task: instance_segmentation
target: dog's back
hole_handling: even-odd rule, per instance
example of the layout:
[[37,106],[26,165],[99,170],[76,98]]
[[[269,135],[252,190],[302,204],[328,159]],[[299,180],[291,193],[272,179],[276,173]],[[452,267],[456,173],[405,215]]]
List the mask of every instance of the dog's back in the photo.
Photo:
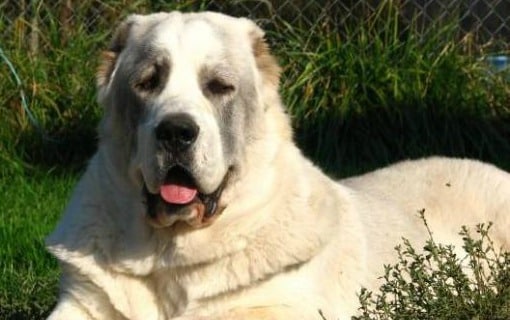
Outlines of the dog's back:
[[430,227],[436,240],[461,245],[461,238],[457,235],[463,225],[473,228],[478,224],[492,222],[491,235],[503,248],[509,248],[510,242],[510,215],[508,211],[510,207],[510,174],[494,166],[474,160],[434,157],[432,158],[402,162],[361,176],[345,179],[341,183],[362,193],[392,203],[405,213],[419,218],[421,211]]

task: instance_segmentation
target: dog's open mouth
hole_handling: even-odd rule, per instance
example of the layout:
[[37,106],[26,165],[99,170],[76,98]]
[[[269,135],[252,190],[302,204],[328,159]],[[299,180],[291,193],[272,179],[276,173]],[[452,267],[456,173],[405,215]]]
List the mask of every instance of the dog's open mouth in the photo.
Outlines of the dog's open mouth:
[[216,191],[210,194],[204,194],[199,192],[197,185],[189,172],[180,166],[176,166],[169,170],[161,184],[160,189],[158,194],[150,193],[146,187],[144,187],[144,192],[146,196],[147,213],[151,224],[155,227],[167,227],[172,225],[179,221],[183,221],[193,227],[201,227],[210,224],[215,216],[222,212],[222,208],[218,207],[218,202],[226,182],[228,173]]

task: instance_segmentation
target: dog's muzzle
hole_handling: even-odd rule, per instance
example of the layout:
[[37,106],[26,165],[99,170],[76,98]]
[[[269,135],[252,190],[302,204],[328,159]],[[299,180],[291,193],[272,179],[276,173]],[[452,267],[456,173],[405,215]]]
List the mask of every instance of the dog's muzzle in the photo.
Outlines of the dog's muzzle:
[[159,193],[155,194],[148,191],[147,187],[144,187],[144,193],[146,201],[147,215],[152,226],[159,228],[172,226],[177,222],[182,221],[195,228],[207,226],[223,211],[224,207],[219,205],[219,201],[223,190],[228,181],[229,173],[227,173],[221,184],[213,193],[205,194],[199,192],[192,176],[182,166],[174,166],[167,174],[160,187]]
[[147,208],[147,215],[151,224],[156,227],[168,227],[179,221],[183,221],[194,227],[201,227],[209,224],[217,214],[223,210],[218,204],[229,175],[228,171],[223,180],[213,192],[205,194],[202,190],[199,177],[195,177],[191,165],[194,159],[194,145],[200,132],[200,128],[191,115],[184,113],[174,113],[166,116],[155,128],[155,134],[161,159],[158,165],[158,187],[156,193],[152,193],[145,184],[144,191]]

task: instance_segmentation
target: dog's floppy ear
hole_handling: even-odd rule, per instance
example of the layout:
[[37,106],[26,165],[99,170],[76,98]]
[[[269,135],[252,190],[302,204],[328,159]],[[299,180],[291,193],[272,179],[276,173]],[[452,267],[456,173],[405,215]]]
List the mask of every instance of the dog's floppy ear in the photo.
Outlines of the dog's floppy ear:
[[96,75],[96,81],[98,88],[101,88],[108,84],[111,76],[114,70],[117,59],[120,53],[124,48],[127,42],[130,31],[133,24],[136,18],[136,15],[132,15],[127,18],[119,25],[114,33],[112,40],[107,50],[103,51],[101,55],[101,60]]
[[283,139],[292,140],[292,130],[289,119],[284,110],[280,101],[280,97],[278,91],[281,69],[276,59],[270,52],[268,43],[265,39],[263,30],[254,23],[250,21],[253,24],[249,33],[252,49],[255,59],[256,65],[262,77],[264,87],[270,90],[265,90],[264,95],[265,99],[264,104],[264,111],[270,113],[273,119],[277,119],[279,120],[274,122],[277,123],[277,130]]
[[270,52],[269,47],[264,36],[264,32],[257,26],[253,23],[253,28],[249,35],[251,39],[253,53],[255,57],[256,64],[263,77],[264,82],[273,87],[278,88],[281,70],[275,58]]

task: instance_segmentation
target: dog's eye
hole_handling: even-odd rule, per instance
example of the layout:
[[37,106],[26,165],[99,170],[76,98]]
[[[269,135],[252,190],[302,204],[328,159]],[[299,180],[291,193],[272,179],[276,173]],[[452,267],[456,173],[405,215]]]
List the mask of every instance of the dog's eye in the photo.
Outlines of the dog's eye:
[[235,90],[234,86],[219,79],[213,79],[209,81],[208,81],[206,85],[206,87],[207,91],[215,95],[224,95],[229,94]]
[[160,78],[158,69],[159,68],[155,65],[149,68],[142,73],[139,80],[135,83],[135,88],[140,91],[144,92],[148,92],[152,91],[158,87],[160,82]]

